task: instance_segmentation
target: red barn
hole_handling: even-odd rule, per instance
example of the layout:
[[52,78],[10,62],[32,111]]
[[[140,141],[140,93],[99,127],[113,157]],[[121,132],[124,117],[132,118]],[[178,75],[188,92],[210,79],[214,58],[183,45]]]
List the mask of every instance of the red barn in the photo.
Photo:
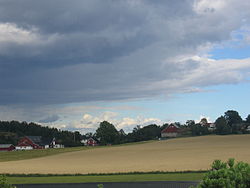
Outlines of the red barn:
[[0,151],[13,151],[15,148],[16,147],[11,144],[0,144]]
[[89,146],[97,146],[98,144],[96,140],[92,138],[89,138],[87,141],[86,145]]
[[170,125],[161,131],[161,137],[165,138],[167,137],[171,138],[172,137],[177,137],[179,132],[179,127],[173,124],[170,124]]
[[17,146],[16,147],[17,150],[26,150],[37,149],[41,149],[45,148],[41,145],[41,136],[26,136],[20,139],[22,140],[19,141]]

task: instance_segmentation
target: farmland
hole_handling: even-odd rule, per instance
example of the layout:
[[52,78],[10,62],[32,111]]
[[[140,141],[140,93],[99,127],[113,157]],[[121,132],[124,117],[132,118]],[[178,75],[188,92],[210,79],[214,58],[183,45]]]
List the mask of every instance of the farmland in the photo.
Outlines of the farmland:
[[160,141],[149,142],[142,144],[138,144],[110,147],[101,147],[94,149],[63,153],[55,155],[37,158],[15,161],[0,162],[0,173],[28,174],[32,173],[49,174],[74,174],[79,173],[83,174],[94,173],[106,173],[129,172],[142,171],[140,172],[161,171],[182,171],[191,170],[195,171],[200,170],[207,170],[214,159],[219,159],[226,160],[229,158],[233,158],[250,163],[250,152],[249,147],[250,135],[237,135],[217,136],[213,135],[209,136],[182,138]]

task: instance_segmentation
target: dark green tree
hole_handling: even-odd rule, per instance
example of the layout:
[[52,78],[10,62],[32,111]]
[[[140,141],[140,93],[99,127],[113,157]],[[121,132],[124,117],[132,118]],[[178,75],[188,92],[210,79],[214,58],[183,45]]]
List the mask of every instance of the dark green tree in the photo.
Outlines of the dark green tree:
[[228,110],[227,113],[226,111],[224,116],[229,126],[232,126],[234,124],[242,123],[242,119],[238,112],[233,110]]
[[229,159],[227,163],[222,162],[219,160],[215,160],[212,165],[212,169],[207,173],[205,175],[202,181],[197,187],[198,188],[249,188],[250,186],[250,165],[247,163],[239,162],[235,164],[234,159]]
[[123,129],[120,129],[119,132],[119,143],[125,143],[126,141],[126,136],[127,136]]
[[119,133],[116,129],[115,126],[107,121],[104,121],[100,123],[99,127],[96,131],[96,136],[98,140],[99,140],[101,145],[114,144],[118,144],[119,142]]
[[243,126],[243,122],[241,117],[237,111],[232,110],[228,110],[227,113],[226,111],[224,116],[226,120],[228,125],[232,128],[232,133],[239,133],[241,130]]
[[194,124],[195,126],[195,121],[193,120],[187,120],[186,122],[186,126],[189,127],[193,126]]
[[246,119],[246,123],[249,124],[250,124],[250,114],[249,114]]
[[128,134],[127,137],[127,141],[130,142],[134,142],[150,140],[156,139],[160,137],[161,133],[161,127],[157,125],[153,124],[146,126],[140,128],[140,126],[136,126],[133,130],[133,132]]
[[160,128],[162,129],[160,130],[163,130],[169,126],[169,124],[168,123],[164,123]]
[[216,133],[222,135],[230,134],[231,132],[231,127],[228,125],[226,120],[225,117],[222,116],[216,119],[218,120],[215,121],[216,129]]
[[194,136],[198,136],[205,135],[209,134],[209,131],[207,127],[203,126],[200,124],[194,124],[190,126],[192,135]]

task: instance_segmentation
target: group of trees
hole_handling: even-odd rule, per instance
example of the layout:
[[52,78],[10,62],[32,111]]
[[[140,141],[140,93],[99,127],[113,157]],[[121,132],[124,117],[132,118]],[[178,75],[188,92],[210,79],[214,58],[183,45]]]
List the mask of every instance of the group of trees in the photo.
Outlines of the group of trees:
[[44,138],[49,139],[56,138],[57,142],[66,146],[77,146],[81,145],[80,140],[81,142],[82,137],[80,133],[78,132],[62,131],[55,128],[46,127],[39,125],[35,123],[31,123],[14,121],[0,121],[0,143],[2,144],[6,143],[7,144],[11,144],[15,145],[17,144],[19,139],[24,136],[41,136]]
[[237,111],[231,110],[227,110],[229,111],[225,112],[224,116],[221,116],[215,121],[216,129],[215,133],[218,134],[224,135],[227,134],[243,134],[248,132],[247,129],[248,126],[250,126],[250,116],[249,114],[245,120],[243,120]]
[[209,132],[208,126],[203,126],[206,125],[208,123],[206,118],[203,118],[199,123],[195,123],[195,121],[193,120],[189,120],[185,123],[187,124],[183,126],[185,126],[190,130],[190,134],[193,136],[197,136],[210,134],[211,132],[210,130]]
[[161,131],[161,127],[154,124],[149,125],[141,128],[140,126],[136,126],[131,133],[126,134],[123,129],[122,129],[118,131],[113,124],[110,123],[106,121],[104,121],[100,123],[99,127],[96,131],[95,134],[89,133],[85,134],[85,138],[92,137],[99,141],[101,145],[118,144],[133,142],[143,141],[155,139],[160,137]]
[[195,136],[202,135],[213,134],[213,133],[221,135],[232,134],[241,134],[248,133],[247,127],[250,126],[250,116],[249,114],[245,120],[244,121],[237,111],[231,110],[229,110],[224,113],[224,115],[217,118],[214,124],[215,124],[215,129],[210,129],[209,131],[209,126],[203,126],[209,124],[206,119],[207,118],[200,119],[202,120],[198,123],[194,123],[196,122],[193,120],[189,120],[186,122],[186,126],[190,128],[191,134],[191,135]]

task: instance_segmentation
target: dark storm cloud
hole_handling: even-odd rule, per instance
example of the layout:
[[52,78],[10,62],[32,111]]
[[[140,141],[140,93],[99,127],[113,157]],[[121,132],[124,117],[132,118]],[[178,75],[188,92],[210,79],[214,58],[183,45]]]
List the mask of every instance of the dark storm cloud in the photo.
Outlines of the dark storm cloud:
[[7,53],[1,54],[0,64],[8,67],[13,64],[17,64],[17,60],[27,67],[30,66],[55,67],[80,63],[97,63],[110,62],[114,57],[118,57],[122,55],[126,55],[135,50],[149,44],[154,40],[154,36],[143,27],[146,23],[143,9],[139,10],[125,1],[121,1],[79,0],[73,1],[61,0],[36,2],[29,0],[21,1],[0,1],[0,23],[13,23],[18,28],[26,31],[30,31],[37,36],[33,42],[16,45],[14,42],[6,42],[3,47]]
[[51,123],[56,121],[59,120],[60,117],[57,115],[51,115],[43,119],[38,121],[40,123]]
[[0,104],[32,103],[47,104],[141,98],[192,90],[193,87],[199,87],[223,83],[234,83],[240,81],[243,76],[239,73],[240,67],[235,70],[222,68],[222,76],[212,77],[208,73],[213,73],[215,67],[209,64],[210,69],[202,74],[198,74],[200,70],[204,72],[204,59],[191,59],[207,46],[229,39],[232,31],[241,28],[242,20],[249,17],[249,4],[244,1],[220,1],[196,0],[168,1],[158,0],[154,1],[146,0],[77,0],[73,1],[65,0],[43,1],[25,0],[21,1],[3,0],[0,3]]

